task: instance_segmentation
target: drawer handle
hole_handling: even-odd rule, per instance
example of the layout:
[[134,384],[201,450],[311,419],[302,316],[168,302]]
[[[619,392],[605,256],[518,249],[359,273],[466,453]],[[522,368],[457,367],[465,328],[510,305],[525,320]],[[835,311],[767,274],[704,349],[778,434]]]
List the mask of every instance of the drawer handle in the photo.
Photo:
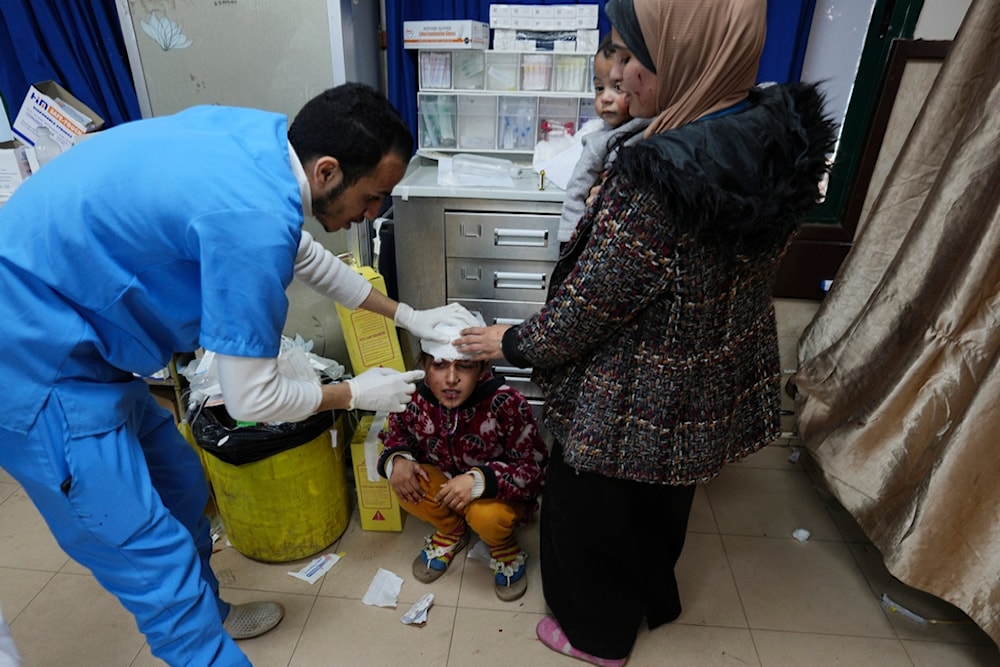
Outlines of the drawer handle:
[[494,231],[494,242],[496,246],[513,246],[546,247],[548,244],[548,230],[515,229],[496,228]]
[[460,235],[464,237],[479,238],[482,236],[482,224],[466,223],[462,223],[460,223]]
[[461,277],[463,280],[474,281],[482,281],[482,267],[475,267],[471,272],[468,266],[463,265],[461,268]]
[[530,376],[532,372],[532,367],[525,368],[506,366],[493,366],[495,371],[509,378],[510,376],[524,378],[530,380]]
[[508,288],[513,289],[545,289],[546,274],[511,272],[494,272],[494,287],[498,289]]
[[510,325],[514,326],[519,324],[523,322],[524,319],[512,318],[497,317],[493,319],[493,323],[496,324]]

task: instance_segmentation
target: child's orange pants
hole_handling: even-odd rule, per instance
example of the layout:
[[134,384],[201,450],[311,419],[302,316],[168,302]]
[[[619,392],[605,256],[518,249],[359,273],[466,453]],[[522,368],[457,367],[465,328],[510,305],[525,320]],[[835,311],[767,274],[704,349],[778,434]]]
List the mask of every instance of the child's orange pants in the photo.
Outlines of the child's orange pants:
[[492,547],[504,545],[511,540],[515,528],[528,514],[528,504],[524,501],[503,501],[492,498],[474,500],[468,505],[463,514],[454,510],[440,502],[434,500],[441,487],[448,479],[438,468],[429,464],[421,464],[422,468],[429,474],[429,481],[421,482],[425,497],[417,504],[408,503],[400,499],[400,506],[410,514],[433,525],[435,529],[443,534],[448,534],[457,530],[463,521],[473,530],[486,545]]

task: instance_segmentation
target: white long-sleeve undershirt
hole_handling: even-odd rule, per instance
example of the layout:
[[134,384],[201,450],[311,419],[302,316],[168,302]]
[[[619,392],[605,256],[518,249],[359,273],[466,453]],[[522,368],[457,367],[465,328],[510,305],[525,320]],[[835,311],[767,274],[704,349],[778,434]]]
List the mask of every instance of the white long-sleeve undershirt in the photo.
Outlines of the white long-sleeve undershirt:
[[[319,385],[301,381],[281,375],[275,358],[241,357],[216,353],[216,360],[221,389],[227,411],[235,420],[260,422],[279,421],[291,422],[303,420],[316,412],[322,400],[322,391]],[[352,309],[357,308],[369,296],[372,286],[366,279],[315,241],[309,232],[303,230],[295,262],[295,276],[319,293]]]
[[243,421],[262,422],[280,421],[285,422],[294,422],[303,420],[315,413],[322,399],[322,391],[320,385],[290,378],[279,373],[276,358],[241,357],[217,354],[216,366],[227,412],[235,419]]
[[314,290],[350,309],[356,309],[369,295],[373,286],[364,277],[315,241],[310,233],[303,229],[294,267],[295,277],[308,285]]

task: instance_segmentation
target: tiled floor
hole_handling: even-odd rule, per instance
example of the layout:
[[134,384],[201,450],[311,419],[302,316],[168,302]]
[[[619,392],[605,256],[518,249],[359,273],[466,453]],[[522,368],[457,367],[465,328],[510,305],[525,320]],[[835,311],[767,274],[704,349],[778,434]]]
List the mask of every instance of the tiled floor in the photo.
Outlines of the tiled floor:
[[[640,632],[629,666],[694,665],[940,667],[1000,665],[1000,652],[988,638],[953,607],[894,582],[849,516],[809,475],[805,454],[797,464],[788,459],[794,448],[775,445],[730,468],[697,493],[687,545],[678,567],[685,609],[678,621],[653,632]],[[285,605],[288,615],[272,633],[240,643],[255,665],[297,667],[375,665],[474,667],[584,664],[548,651],[535,637],[534,626],[546,611],[538,579],[537,522],[521,530],[522,545],[534,556],[529,562],[530,589],[522,600],[506,604],[495,598],[486,565],[464,557],[437,583],[423,586],[412,578],[409,565],[422,543],[425,526],[410,520],[402,534],[362,532],[355,515],[343,537],[327,551],[343,552],[344,557],[314,586],[286,574],[309,561],[262,565],[227,547],[215,554],[213,564],[229,600],[277,599]],[[63,555],[20,488],[0,470],[0,602],[26,667],[142,667],[164,664],[152,657],[130,616],[86,572]],[[366,606],[360,601],[379,567],[398,573],[405,581],[396,609]],[[437,596],[425,627],[403,625],[399,617],[428,590]],[[901,606],[941,623],[919,624],[880,605],[883,593]],[[803,543],[792,538],[795,528],[809,529],[812,537]]]

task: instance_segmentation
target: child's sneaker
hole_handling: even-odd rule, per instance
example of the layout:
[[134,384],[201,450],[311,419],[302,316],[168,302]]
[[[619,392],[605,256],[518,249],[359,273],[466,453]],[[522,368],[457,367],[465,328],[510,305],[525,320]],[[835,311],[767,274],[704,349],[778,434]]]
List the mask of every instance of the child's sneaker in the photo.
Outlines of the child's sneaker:
[[430,583],[438,579],[448,568],[454,556],[466,547],[470,538],[470,531],[463,525],[461,535],[447,535],[436,531],[432,535],[425,537],[425,546],[413,561],[412,570],[414,577],[422,583]]
[[490,566],[495,574],[495,591],[499,599],[506,601],[512,601],[518,599],[524,595],[527,587],[526,566],[527,553],[520,549],[516,542],[512,542],[499,547],[491,547],[490,551],[491,557]]

